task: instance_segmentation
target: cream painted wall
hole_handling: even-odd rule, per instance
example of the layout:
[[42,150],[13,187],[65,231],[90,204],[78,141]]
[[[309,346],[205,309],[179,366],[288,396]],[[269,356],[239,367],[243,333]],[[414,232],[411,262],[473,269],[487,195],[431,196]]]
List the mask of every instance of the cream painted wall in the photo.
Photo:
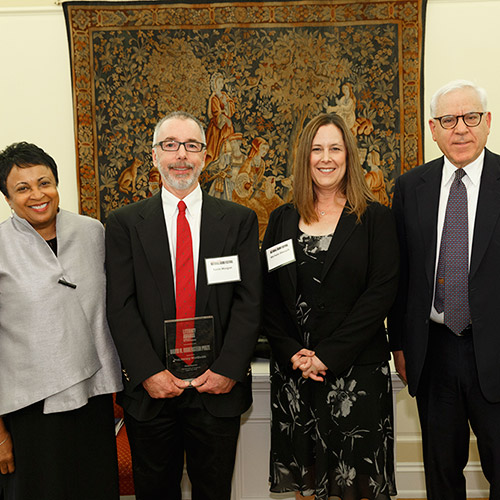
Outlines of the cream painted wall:
[[[0,81],[0,149],[15,141],[26,140],[37,143],[54,157],[60,169],[61,206],[77,212],[78,204],[70,71],[64,19],[62,8],[53,0],[0,0],[0,67],[3,75]],[[500,117],[500,92],[496,90],[500,72],[498,65],[487,62],[497,60],[500,35],[496,22],[500,17],[500,0],[428,0],[424,65],[425,101],[426,120],[428,117],[428,103],[433,92],[447,81],[457,78],[469,78],[486,88],[489,93],[493,122],[492,133],[488,144],[492,150],[500,152],[500,135],[496,133],[496,116]],[[425,126],[425,159],[439,156],[439,152]],[[0,204],[0,220],[5,219],[11,211],[3,200]]]
[[[63,10],[52,0],[0,0],[0,149],[15,141],[25,140],[37,143],[54,157],[59,167],[61,207],[77,212],[78,205],[70,69]],[[488,145],[492,150],[500,153],[500,134],[496,119],[500,119],[500,90],[496,84],[500,79],[500,68],[497,63],[500,44],[500,31],[497,25],[500,18],[500,0],[428,0],[425,42],[424,76],[425,90],[425,119],[429,119],[428,104],[431,96],[440,86],[453,79],[460,78],[471,79],[488,90],[490,102],[489,108],[493,115],[493,123]],[[419,443],[419,428],[413,399],[409,398],[405,388],[397,397],[398,462],[412,464],[409,474],[421,474],[421,455]],[[425,126],[425,159],[430,160],[440,154]],[[8,204],[0,200],[0,221],[9,216]],[[477,460],[476,453],[473,448],[471,458]]]
[[[434,92],[449,81],[462,78],[471,80],[486,89],[489,97],[489,110],[493,114],[491,134],[487,145],[491,150],[500,154],[500,90],[498,83],[500,67],[493,62],[498,60],[500,43],[500,32],[497,21],[500,17],[500,0],[428,0],[425,40],[424,73],[424,99],[426,120],[429,119],[429,103]],[[440,151],[433,141],[426,125],[424,148],[427,161],[440,155]]]
[[48,6],[52,6],[57,5],[57,2],[53,0],[0,0],[0,7],[19,7]]
[[[61,7],[43,7],[45,8],[0,9],[0,149],[4,149],[9,144],[23,140],[36,143],[54,157],[59,169],[61,207],[77,212],[78,205],[76,168],[69,55],[63,14]],[[4,219],[11,213],[8,205],[1,200],[0,205],[0,220]]]

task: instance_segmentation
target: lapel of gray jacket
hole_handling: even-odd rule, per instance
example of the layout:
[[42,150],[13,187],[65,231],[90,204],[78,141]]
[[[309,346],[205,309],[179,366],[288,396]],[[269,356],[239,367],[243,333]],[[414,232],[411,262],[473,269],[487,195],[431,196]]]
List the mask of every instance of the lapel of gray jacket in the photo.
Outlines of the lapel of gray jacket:
[[[160,295],[165,318],[175,318],[175,295],[170,251],[161,198],[161,194],[159,193],[143,204],[140,214],[142,220],[137,224],[136,229],[145,253],[147,261],[156,284]],[[155,290],[150,290],[153,295]]]
[[423,248],[425,253],[425,266],[428,283],[434,287],[434,279],[436,258],[438,258],[437,239],[437,222],[442,173],[445,158],[441,157],[431,162],[423,172],[420,178],[420,184],[416,185],[417,219],[421,234]]
[[500,215],[500,164],[499,157],[486,149],[482,174],[475,220],[474,232],[469,277],[471,278],[477,270],[493,235],[493,231]]

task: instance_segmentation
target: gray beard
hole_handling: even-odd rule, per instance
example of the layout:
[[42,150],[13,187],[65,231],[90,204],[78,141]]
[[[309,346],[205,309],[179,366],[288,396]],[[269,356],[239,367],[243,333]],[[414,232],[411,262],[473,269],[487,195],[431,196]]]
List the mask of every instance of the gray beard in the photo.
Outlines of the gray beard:
[[170,163],[164,170],[160,164],[160,169],[159,169],[163,182],[170,187],[176,190],[180,190],[181,191],[186,190],[194,186],[198,182],[198,178],[202,169],[202,165],[197,172],[193,164],[188,162],[183,162],[183,164],[188,166],[192,168],[190,176],[182,179],[177,179],[170,175],[170,169],[177,164],[175,163]]

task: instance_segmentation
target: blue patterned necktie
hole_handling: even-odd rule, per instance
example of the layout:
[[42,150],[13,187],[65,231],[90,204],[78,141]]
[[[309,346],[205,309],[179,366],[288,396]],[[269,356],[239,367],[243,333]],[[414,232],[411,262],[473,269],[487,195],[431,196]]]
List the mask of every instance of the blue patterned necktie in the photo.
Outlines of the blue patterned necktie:
[[466,173],[461,168],[456,170],[454,179],[451,185],[447,204],[440,249],[437,273],[434,306],[438,313],[444,312],[444,323],[458,336],[470,323],[470,314],[468,298],[468,222],[467,191],[462,179]]

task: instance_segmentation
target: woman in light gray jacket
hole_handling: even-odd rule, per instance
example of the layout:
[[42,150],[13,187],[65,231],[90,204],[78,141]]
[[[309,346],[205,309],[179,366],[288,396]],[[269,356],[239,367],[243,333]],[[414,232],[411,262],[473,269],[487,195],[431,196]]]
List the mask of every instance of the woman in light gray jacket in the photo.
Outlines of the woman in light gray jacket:
[[11,218],[0,224],[0,471],[4,480],[6,500],[118,499],[118,479],[112,398],[111,394],[121,389],[120,364],[107,326],[105,307],[104,230],[101,222],[59,209],[57,166],[53,159],[37,146],[23,142],[8,146],[0,155],[0,188],[12,210]]

